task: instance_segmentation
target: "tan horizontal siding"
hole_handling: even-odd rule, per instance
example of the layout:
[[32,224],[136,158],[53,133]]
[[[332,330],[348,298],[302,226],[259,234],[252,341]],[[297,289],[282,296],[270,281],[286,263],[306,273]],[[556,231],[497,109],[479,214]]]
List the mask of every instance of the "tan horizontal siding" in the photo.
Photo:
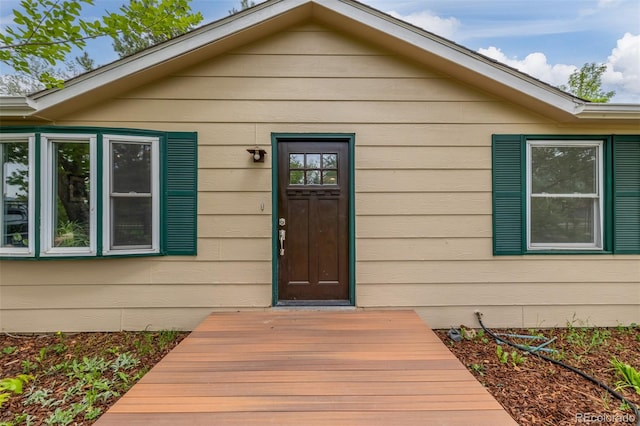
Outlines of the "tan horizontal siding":
[[[200,191],[207,192],[271,192],[271,169],[259,168],[245,169],[239,168],[237,169],[211,169],[201,170],[198,175],[198,186]],[[247,154],[245,158],[251,160]]]
[[487,260],[492,258],[492,242],[490,238],[381,238],[375,239],[359,238],[356,247],[359,261],[408,261],[458,260]]
[[[2,308],[7,309],[73,309],[78,307],[100,309],[138,308],[145,307],[149,308],[168,307],[194,307],[198,308],[215,306],[222,307],[235,307],[239,306],[262,307],[269,303],[271,292],[271,284],[245,283],[228,283],[212,285],[207,283],[196,285],[185,284],[174,281],[170,284],[153,286],[147,285],[80,285],[66,286],[62,285],[36,286],[28,285],[8,286],[3,289],[8,301]],[[66,297],[57,297],[62,293]]]
[[124,124],[133,119],[152,123],[173,121],[194,123],[203,122],[228,122],[289,123],[293,122],[322,123],[449,123],[501,123],[505,121],[524,124],[542,122],[539,117],[531,115],[516,107],[493,101],[479,102],[463,102],[447,101],[439,102],[435,105],[429,102],[375,101],[275,101],[253,100],[144,100],[115,100],[108,103],[98,111],[88,110],[79,113],[74,117],[76,121],[93,122],[103,120],[118,121]]
[[271,238],[271,215],[266,211],[261,215],[257,214],[251,215],[240,215],[236,214],[220,215],[202,215],[198,217],[198,236],[202,238],[210,237],[225,238]]
[[522,306],[523,314],[523,324],[531,324],[536,327],[564,327],[571,325],[576,327],[587,326],[611,326],[637,324],[637,318],[640,313],[639,302],[639,296],[619,303],[610,305],[597,303],[593,304],[593,299],[583,304],[572,302],[564,306],[554,305],[526,305]]
[[356,191],[360,193],[401,192],[418,192],[422,193],[429,192],[477,192],[490,191],[491,185],[491,172],[487,170],[359,170]]
[[[143,259],[96,259],[68,260],[56,259],[37,261],[0,261],[3,265],[0,271],[0,282],[4,296],[5,286],[34,285],[59,285],[80,283],[87,284],[128,284],[151,283],[151,272],[150,265],[154,258],[145,258]],[[9,303],[10,298],[3,298],[3,303]]]
[[[35,309],[31,306],[21,309],[11,309],[3,306],[0,312],[0,330],[5,331],[33,333],[68,331],[79,332],[104,331],[117,331],[122,330],[122,313],[120,309],[110,308],[101,309],[76,307],[64,309],[57,309],[48,307]],[[144,331],[145,327],[140,327],[135,329]],[[37,301],[42,297],[36,296]],[[167,329],[172,327],[161,327]]]
[[253,237],[251,238],[200,238],[198,242],[198,262],[211,261],[271,261],[272,249],[271,238],[264,237],[260,239]]
[[210,77],[177,76],[163,80],[160,84],[127,93],[122,99],[186,100],[196,99],[241,100],[245,99],[266,100],[292,100],[303,101],[312,100],[387,101],[391,100],[402,101],[486,101],[486,96],[466,90],[444,78],[362,78],[322,77],[312,78],[290,77]]
[[[476,306],[491,305],[516,305],[520,304],[537,305],[562,305],[583,304],[604,305],[625,304],[629,303],[629,297],[636,289],[635,283],[620,283],[614,286],[609,286],[598,283],[571,282],[567,283],[555,282],[545,282],[543,283],[500,283],[489,285],[481,283],[456,283],[454,292],[451,285],[446,283],[394,284],[385,284],[360,286],[358,292],[358,300],[368,306],[374,306],[384,300],[383,306],[443,306],[466,305]],[[598,294],[598,301],[593,301],[593,294]],[[549,299],[548,294],[553,294],[553,299]]]
[[462,214],[454,216],[449,214],[435,215],[387,215],[365,216],[363,211],[356,222],[356,235],[357,239],[366,238],[463,238],[491,238],[492,232],[492,225],[490,213],[486,215],[474,214]]
[[266,55],[242,54],[238,52],[224,55],[176,73],[177,76],[192,77],[230,77],[243,76],[248,77],[319,78],[387,78],[391,77],[402,78],[440,78],[440,74],[427,71],[400,59],[386,55],[360,56],[355,57],[337,54],[311,55],[297,55],[292,53],[270,54]]
[[[593,283],[618,286],[622,283],[632,283],[636,298],[640,298],[640,291],[637,285],[640,274],[640,263],[636,259],[620,260],[606,256],[593,257],[587,256],[580,259],[555,259],[550,256],[527,256],[514,259],[497,258],[490,260],[468,261],[396,261],[374,262],[358,261],[357,266],[357,279],[362,288],[370,284],[402,284],[447,283],[455,284],[472,283],[484,283],[489,287],[503,283],[511,283],[519,287],[521,283],[537,282],[542,283]],[[556,295],[544,294],[551,302]],[[633,292],[626,297],[635,297]]]
[[[218,139],[218,145],[200,146],[198,150],[198,165],[200,169],[222,169],[244,168],[249,170],[254,173],[261,171],[265,174],[270,174],[270,162],[260,163],[254,163],[251,157],[244,147],[232,146],[224,145],[224,140]],[[271,151],[269,146],[264,146],[268,149],[267,156],[271,160]],[[251,142],[247,142],[246,148],[252,147]]]
[[491,193],[485,193],[394,193],[357,193],[355,207],[357,216],[374,215],[448,215],[491,214]]
[[473,298],[461,298],[461,303],[471,303],[465,306],[456,305],[444,306],[414,306],[413,309],[429,324],[439,324],[440,328],[458,327],[462,324],[467,327],[480,328],[475,315],[475,310],[482,312],[484,325],[491,328],[509,328],[516,324],[522,324],[523,327],[534,328],[565,327],[569,324],[576,326],[605,326],[628,325],[637,321],[638,313],[638,306],[633,304],[595,305],[589,304],[547,305],[519,305],[515,306],[473,305]]
[[233,54],[268,55],[286,54],[291,55],[340,55],[353,57],[364,56],[393,56],[392,54],[381,50],[369,44],[331,31],[324,30],[300,32],[301,31],[282,32],[254,43],[249,44],[234,50]]
[[[359,150],[355,165],[359,170],[366,169],[387,169],[395,171],[404,171],[408,169],[454,169],[461,172],[466,172],[476,170],[491,170],[491,152],[490,147],[475,147],[463,146],[459,147],[431,146],[375,146]],[[397,139],[389,139],[386,143],[391,143]],[[439,141],[443,143],[447,141]]]

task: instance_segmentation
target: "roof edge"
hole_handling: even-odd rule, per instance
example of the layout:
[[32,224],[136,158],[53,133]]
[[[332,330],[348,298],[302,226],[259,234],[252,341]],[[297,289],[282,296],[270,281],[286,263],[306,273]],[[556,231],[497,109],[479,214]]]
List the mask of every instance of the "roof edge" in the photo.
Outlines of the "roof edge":
[[0,117],[4,116],[9,117],[21,117],[30,116],[34,114],[38,111],[37,102],[31,99],[27,96],[0,96]]
[[576,111],[575,116],[580,119],[600,120],[601,119],[620,119],[631,120],[635,119],[640,121],[640,104],[618,103],[585,103]]

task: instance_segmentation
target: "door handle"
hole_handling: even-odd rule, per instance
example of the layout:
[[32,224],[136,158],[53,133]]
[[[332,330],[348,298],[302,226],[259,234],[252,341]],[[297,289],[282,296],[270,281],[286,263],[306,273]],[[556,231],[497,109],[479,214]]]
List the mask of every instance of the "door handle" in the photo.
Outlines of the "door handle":
[[279,236],[280,252],[280,256],[284,256],[285,251],[284,248],[284,242],[286,238],[286,231],[284,230],[279,230]]

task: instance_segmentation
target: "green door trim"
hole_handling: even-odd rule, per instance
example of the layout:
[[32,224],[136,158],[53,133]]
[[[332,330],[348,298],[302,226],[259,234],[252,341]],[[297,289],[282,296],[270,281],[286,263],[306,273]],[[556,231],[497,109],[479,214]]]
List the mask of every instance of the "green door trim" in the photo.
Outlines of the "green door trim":
[[278,226],[277,222],[278,214],[278,142],[283,141],[308,141],[312,142],[333,141],[347,142],[349,146],[348,150],[349,154],[349,218],[348,222],[349,226],[349,301],[351,306],[356,306],[355,289],[355,195],[355,134],[351,133],[271,133],[272,161],[272,306],[276,306],[278,302]]

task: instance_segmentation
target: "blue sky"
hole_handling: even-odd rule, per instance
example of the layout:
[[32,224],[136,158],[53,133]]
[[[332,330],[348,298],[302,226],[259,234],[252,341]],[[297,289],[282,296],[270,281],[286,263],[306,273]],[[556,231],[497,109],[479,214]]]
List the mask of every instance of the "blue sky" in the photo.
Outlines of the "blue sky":
[[[629,102],[640,103],[640,0],[360,0],[365,4],[417,25],[469,48],[504,62],[553,85],[565,83],[570,73],[587,62],[606,63],[609,68],[603,79],[605,89],[618,92],[612,102]],[[203,24],[226,16],[229,10],[239,5],[240,0],[192,0],[192,9],[202,12],[204,19]],[[110,43],[104,41],[91,44],[87,49],[100,65],[118,58],[110,50]],[[104,9],[116,10],[124,0],[96,0],[93,8],[86,9],[86,16],[99,15]],[[11,9],[18,4],[18,0],[0,0],[0,25],[10,24]]]

